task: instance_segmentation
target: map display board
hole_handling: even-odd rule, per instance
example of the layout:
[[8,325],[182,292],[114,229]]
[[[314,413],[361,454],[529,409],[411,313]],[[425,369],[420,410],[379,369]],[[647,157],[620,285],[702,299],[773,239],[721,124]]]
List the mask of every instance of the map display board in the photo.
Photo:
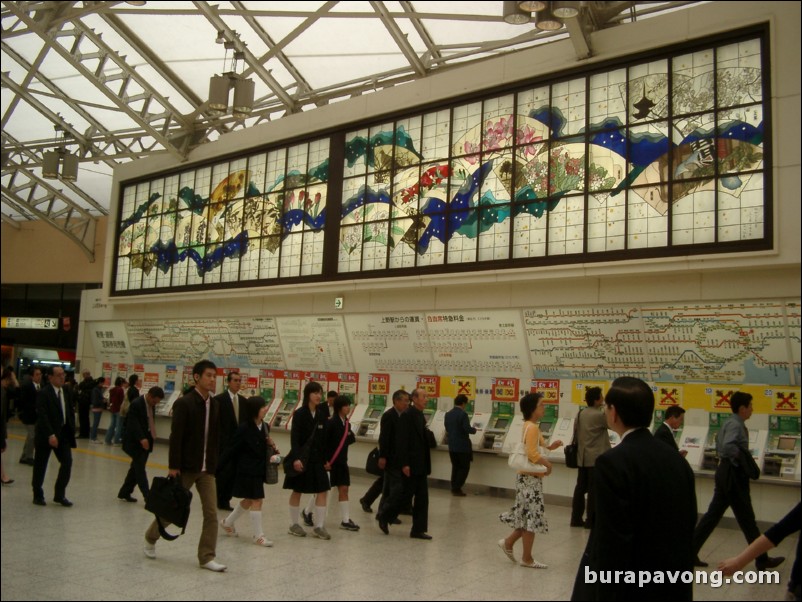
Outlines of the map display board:
[[347,372],[354,371],[342,316],[299,316],[297,317],[282,317],[276,318],[286,365],[295,370]]
[[219,366],[237,366],[242,368],[261,367],[283,368],[284,366],[275,318],[247,317],[243,318],[225,318],[186,320],[166,320],[131,321],[125,323],[133,356],[137,362],[154,363],[177,363],[191,366],[201,358],[209,359]]
[[524,310],[524,318],[533,368],[539,378],[612,380],[619,376],[633,376],[659,383],[671,395],[673,383],[706,382],[785,384],[798,381],[800,366],[799,347],[800,335],[799,302],[768,301],[721,304],[567,307]]
[[484,311],[451,311],[426,314],[426,323],[435,367],[440,374],[518,374],[531,372],[520,312],[516,310],[488,310]]
[[404,372],[421,373],[431,369],[433,361],[424,314],[408,313],[358,314],[347,315],[345,319],[355,365],[362,371],[373,372]]

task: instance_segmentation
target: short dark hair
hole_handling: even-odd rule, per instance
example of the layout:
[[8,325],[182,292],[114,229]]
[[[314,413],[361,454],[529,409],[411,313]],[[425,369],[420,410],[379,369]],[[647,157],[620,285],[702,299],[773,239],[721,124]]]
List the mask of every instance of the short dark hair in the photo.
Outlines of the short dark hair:
[[585,401],[588,407],[593,407],[596,401],[602,397],[602,391],[601,387],[588,387],[585,391]]
[[329,391],[328,391],[326,395],[327,399],[339,397],[339,393],[337,391],[331,390]]
[[665,419],[677,418],[683,415],[687,411],[679,405],[671,405],[666,411],[665,415]]
[[634,377],[620,377],[614,380],[606,396],[606,403],[608,407],[614,407],[623,424],[628,428],[648,427],[651,422],[654,409],[654,394],[650,386],[642,380]]
[[158,386],[154,386],[148,390],[148,394],[152,397],[160,399],[165,399],[165,393],[162,388]]
[[309,402],[311,393],[323,393],[323,389],[319,382],[313,381],[309,381],[305,386],[303,392],[303,406],[307,406]]
[[234,375],[240,375],[240,371],[230,371],[227,375],[227,382],[229,382],[230,383]]
[[393,402],[400,401],[402,397],[407,396],[405,397],[410,397],[409,392],[405,391],[407,390],[400,389],[394,392],[392,396],[392,400]]
[[115,380],[115,387],[116,387],[120,386],[126,382],[126,379],[120,376],[118,376]]
[[455,397],[454,401],[454,405],[457,406],[463,406],[469,402],[467,395],[463,394],[460,394]]
[[202,376],[206,370],[211,369],[216,372],[217,368],[213,362],[209,360],[201,360],[194,365],[192,373],[193,375]]
[[537,392],[535,393],[529,393],[523,396],[520,401],[519,406],[525,420],[529,420],[543,397],[543,393]]
[[253,396],[246,399],[243,406],[243,410],[244,414],[243,421],[253,421],[257,418],[260,411],[266,404],[265,399],[259,396]]
[[338,415],[342,408],[346,406],[351,406],[352,402],[350,398],[344,395],[338,395],[333,403],[333,410],[335,415]]
[[751,394],[739,391],[735,391],[730,398],[729,402],[733,413],[737,414],[741,407],[747,407],[751,402],[753,398]]

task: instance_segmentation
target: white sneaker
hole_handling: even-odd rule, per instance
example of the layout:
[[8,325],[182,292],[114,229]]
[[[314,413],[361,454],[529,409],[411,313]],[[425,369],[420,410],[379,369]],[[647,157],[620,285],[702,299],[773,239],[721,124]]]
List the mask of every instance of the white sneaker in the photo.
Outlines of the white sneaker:
[[273,541],[269,540],[263,535],[262,535],[258,537],[253,537],[253,542],[257,545],[265,547],[273,547]]
[[145,556],[151,559],[156,559],[156,551],[155,544],[149,543],[146,539],[143,550]]
[[215,572],[223,572],[227,569],[226,565],[219,563],[214,560],[212,560],[202,565],[200,564],[201,568],[209,570]]
[[221,519],[221,527],[226,535],[234,537],[238,537],[238,533],[236,529],[233,525],[229,526],[225,523],[225,519]]

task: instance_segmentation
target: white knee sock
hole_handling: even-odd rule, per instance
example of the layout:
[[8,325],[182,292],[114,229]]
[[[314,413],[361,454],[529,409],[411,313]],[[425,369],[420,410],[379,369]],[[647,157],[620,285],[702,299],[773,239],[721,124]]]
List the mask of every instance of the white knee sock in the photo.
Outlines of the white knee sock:
[[225,526],[232,527],[236,521],[242,514],[247,511],[238,503],[234,508],[234,509],[230,514],[225,520]]
[[314,525],[316,528],[320,528],[324,526],[325,522],[327,509],[326,506],[315,506],[314,521]]
[[300,516],[300,506],[289,506],[289,510],[291,522],[291,525],[299,524]]
[[261,511],[253,511],[253,510],[249,512],[252,525],[253,533],[253,538],[258,538],[264,534],[262,524],[262,515]]
[[341,515],[341,519],[343,523],[348,523],[350,520],[350,516],[349,501],[341,501],[339,503]]

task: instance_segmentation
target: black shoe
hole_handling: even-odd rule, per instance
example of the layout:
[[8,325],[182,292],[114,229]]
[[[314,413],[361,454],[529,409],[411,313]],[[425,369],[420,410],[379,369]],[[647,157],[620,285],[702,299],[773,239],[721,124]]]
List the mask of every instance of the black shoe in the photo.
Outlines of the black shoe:
[[389,534],[389,529],[387,521],[379,517],[378,522],[379,527],[384,534],[387,535]]
[[756,568],[760,571],[763,571],[775,568],[784,562],[785,557],[768,557],[764,560],[756,559],[755,564]]
[[414,532],[410,533],[410,538],[426,540],[433,540],[432,536],[424,532],[420,533],[419,533]]
[[122,496],[124,495],[118,495],[119,500],[131,503],[136,503],[137,499],[133,497],[129,494],[129,495]]
[[305,510],[301,510],[301,515],[305,525],[309,527],[313,527],[314,526],[313,515],[310,513],[306,513]]
[[230,503],[218,503],[218,509],[226,511],[233,511],[233,507],[231,507]]
[[365,498],[360,498],[359,502],[363,511],[367,513],[373,513],[371,506],[363,499]]
[[709,566],[709,563],[703,561],[699,559],[698,555],[694,561],[694,567],[704,568]]
[[34,498],[33,500],[33,504],[35,505],[42,506],[46,506],[46,502],[44,499],[40,498]]
[[396,525],[401,525],[402,523],[402,521],[400,519],[396,518],[389,521],[389,524]]
[[457,490],[452,490],[452,496],[459,497],[465,497],[468,495],[465,493],[460,489]]
[[72,507],[73,503],[66,498],[62,498],[54,498],[54,502],[61,505],[65,507]]

